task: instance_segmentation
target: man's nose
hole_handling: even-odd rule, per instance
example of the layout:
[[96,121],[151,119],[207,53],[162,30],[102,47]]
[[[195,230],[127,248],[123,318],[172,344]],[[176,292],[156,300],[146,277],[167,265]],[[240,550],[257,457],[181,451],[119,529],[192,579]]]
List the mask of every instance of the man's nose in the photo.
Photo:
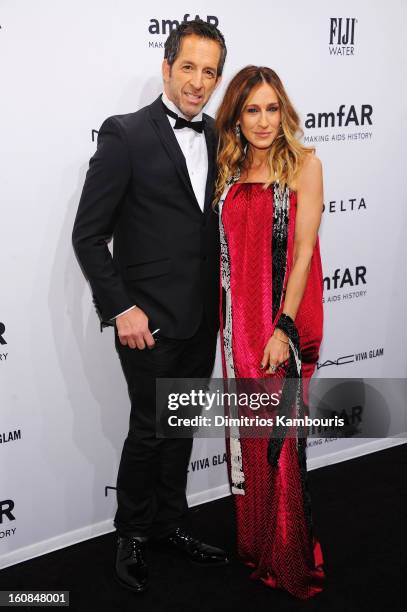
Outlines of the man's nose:
[[201,88],[203,84],[203,75],[201,71],[195,71],[192,76],[191,81],[190,81],[192,86],[197,90],[201,89]]

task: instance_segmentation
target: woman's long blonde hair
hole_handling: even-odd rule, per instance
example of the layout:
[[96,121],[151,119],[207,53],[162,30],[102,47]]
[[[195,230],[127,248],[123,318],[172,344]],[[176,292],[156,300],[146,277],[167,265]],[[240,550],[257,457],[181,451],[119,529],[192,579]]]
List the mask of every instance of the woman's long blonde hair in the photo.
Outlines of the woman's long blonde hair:
[[278,75],[271,68],[249,65],[238,72],[228,85],[225,95],[216,115],[216,127],[219,139],[218,143],[217,164],[218,170],[215,191],[214,204],[218,202],[229,179],[235,175],[243,164],[250,166],[250,147],[246,157],[245,150],[247,142],[243,134],[236,135],[236,125],[241,115],[245,103],[251,91],[257,86],[263,83],[269,84],[274,90],[278,98],[281,116],[281,125],[280,132],[271,145],[268,158],[270,173],[265,187],[278,180],[281,187],[287,186],[294,188],[298,172],[306,155],[315,152],[315,149],[303,146],[299,140],[303,133],[300,127],[299,117],[290,100]]

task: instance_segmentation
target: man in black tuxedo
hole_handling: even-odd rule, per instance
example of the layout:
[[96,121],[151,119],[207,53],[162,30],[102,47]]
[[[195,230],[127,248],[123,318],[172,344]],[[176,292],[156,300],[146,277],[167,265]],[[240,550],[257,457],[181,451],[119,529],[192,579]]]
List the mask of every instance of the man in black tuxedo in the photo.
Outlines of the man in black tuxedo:
[[[183,23],[171,32],[165,44],[163,67],[164,93],[150,105],[134,113],[107,118],[99,132],[97,150],[90,162],[73,230],[74,248],[90,284],[102,326],[114,324],[116,346],[128,386],[131,403],[130,427],[123,449],[117,483],[118,510],[114,519],[118,534],[116,573],[122,585],[141,592],[147,587],[147,569],[144,552],[145,541],[150,537],[197,562],[208,564],[227,563],[225,552],[189,536],[183,524],[187,506],[185,490],[192,439],[158,439],[155,434],[155,379],[161,377],[208,378],[213,370],[218,323],[219,267],[218,220],[211,206],[215,176],[216,143],[213,118],[201,113],[220,79],[226,55],[223,35],[212,25],[200,20]],[[113,258],[106,243],[113,235]]]

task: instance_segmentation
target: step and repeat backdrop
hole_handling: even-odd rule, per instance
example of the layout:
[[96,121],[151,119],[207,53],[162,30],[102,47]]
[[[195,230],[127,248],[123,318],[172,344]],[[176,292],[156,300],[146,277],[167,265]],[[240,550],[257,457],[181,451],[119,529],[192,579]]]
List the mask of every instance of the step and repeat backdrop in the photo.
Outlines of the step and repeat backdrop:
[[[113,529],[116,473],[129,415],[129,399],[109,328],[101,335],[89,289],[71,249],[71,231],[87,167],[96,146],[97,130],[107,116],[135,111],[154,100],[162,89],[160,74],[164,42],[173,24],[197,16],[218,25],[227,40],[228,54],[223,81],[206,110],[214,115],[229,78],[246,64],[268,65],[278,72],[302,118],[305,143],[314,146],[323,163],[325,203],[320,234],[324,274],[325,325],[324,340],[316,374],[317,378],[350,378],[361,384],[365,378],[402,378],[406,376],[406,283],[407,240],[405,180],[406,58],[405,41],[407,6],[402,0],[355,0],[267,2],[241,6],[210,1],[187,2],[155,0],[142,4],[129,0],[35,0],[2,0],[0,7],[0,154],[1,194],[0,254],[0,563],[3,567]],[[195,440],[189,471],[189,499],[191,506],[229,493],[223,440]],[[400,398],[388,403],[387,423],[379,439],[310,440],[308,458],[310,469],[369,452],[401,440],[387,438]],[[345,389],[338,409],[357,425],[368,411],[366,394],[353,405]],[[214,375],[221,376],[219,353]]]

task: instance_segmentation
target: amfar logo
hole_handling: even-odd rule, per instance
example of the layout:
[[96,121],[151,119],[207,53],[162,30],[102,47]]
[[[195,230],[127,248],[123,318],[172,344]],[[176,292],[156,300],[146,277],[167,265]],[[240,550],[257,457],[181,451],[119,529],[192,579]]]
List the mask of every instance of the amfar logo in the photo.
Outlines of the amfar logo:
[[330,18],[329,50],[330,55],[336,55],[345,56],[354,55],[355,35],[355,24],[359,21],[355,18]]
[[[351,437],[361,433],[360,427],[362,423],[364,408],[362,405],[352,405],[347,408],[343,408],[336,410],[327,411],[329,416],[324,418],[335,418],[340,419],[344,422],[344,427],[337,428],[333,427],[329,428],[329,434],[336,433],[341,437]],[[325,427],[311,427],[309,430],[309,434],[321,434],[328,429]],[[336,437],[330,440],[338,439]],[[329,439],[325,440],[329,442]]]
[[365,131],[337,132],[336,128],[360,128],[360,126],[365,126],[365,130],[373,124],[372,118],[373,110],[373,106],[369,104],[353,105],[349,105],[341,104],[337,111],[322,112],[314,113],[307,113],[304,125],[308,130],[319,129],[329,129],[334,128],[335,132],[313,135],[308,134],[304,136],[304,143],[310,143],[325,142],[356,141],[371,139],[373,135],[373,131]]
[[[168,19],[161,19],[151,18],[148,27],[148,34],[168,36],[172,30],[176,28],[182,22],[187,22],[196,19],[200,19],[199,14],[193,17],[189,14],[185,14],[182,19],[178,20]],[[217,27],[219,23],[218,17],[211,15],[207,15],[203,20]],[[149,47],[158,48],[164,48],[164,41],[149,41]]]
[[306,119],[304,124],[307,129],[322,128],[357,126],[372,125],[372,119],[373,107],[369,104],[363,104],[358,107],[352,104],[348,107],[343,103],[336,112],[329,112],[307,113]]
[[4,337],[5,329],[6,329],[4,323],[0,322],[0,345],[6,345],[7,343]]
[[[11,499],[0,501],[0,525],[16,520],[14,515],[12,512],[14,508],[14,503]],[[0,529],[0,540],[14,535],[16,531],[15,527],[12,528]]]
[[336,200],[331,200],[325,204],[323,204],[323,212],[331,213],[346,212],[357,212],[360,210],[366,210],[367,208],[365,198],[361,197],[356,198],[352,198]]
[[367,290],[360,288],[367,284],[366,278],[367,270],[366,266],[361,265],[354,268],[336,269],[332,276],[326,276],[323,281],[324,285],[324,292],[330,292],[333,290],[355,287],[361,287],[358,289],[353,291],[349,291],[345,293],[339,293],[324,295],[323,299],[323,303],[338,302],[363,297],[367,294]]
[[366,284],[366,279],[367,267],[362,265],[363,266],[357,266],[353,269],[349,268],[345,268],[344,270],[336,269],[331,277],[328,276],[323,278],[324,288],[327,292],[333,289],[343,288],[345,285],[350,286],[357,286],[360,284]]
[[10,499],[6,500],[0,501],[0,524],[3,524],[5,518],[8,521],[12,521],[16,520],[15,517],[12,512],[14,508],[15,503],[11,500]]
[[[0,322],[0,348],[5,345],[7,345],[7,342],[5,338],[5,331],[6,329],[4,323]],[[8,353],[4,352],[0,352],[0,361],[6,361],[8,356]]]

